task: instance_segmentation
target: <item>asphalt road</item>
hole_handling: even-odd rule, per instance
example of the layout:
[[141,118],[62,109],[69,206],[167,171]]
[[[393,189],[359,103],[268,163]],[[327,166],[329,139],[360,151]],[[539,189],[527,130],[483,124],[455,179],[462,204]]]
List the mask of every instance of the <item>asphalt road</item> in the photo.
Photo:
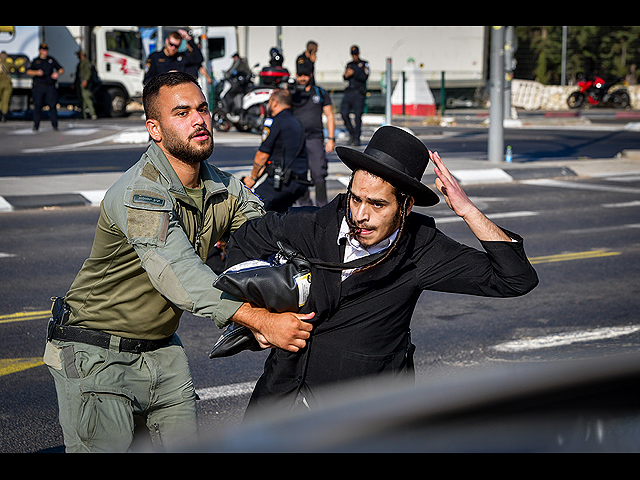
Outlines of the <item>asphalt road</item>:
[[[133,129],[139,132],[145,126],[140,118],[131,117],[127,119],[91,122],[62,122],[59,133],[43,127],[41,132],[34,134],[26,122],[12,122],[0,125],[0,136],[2,143],[0,154],[0,177],[112,172],[123,172],[137,162],[146,148],[145,144],[130,144],[114,142],[109,140]],[[604,158],[613,158],[623,149],[640,150],[640,136],[636,130],[625,130],[620,127],[627,121],[620,121],[617,125],[596,129],[566,121],[556,125],[547,123],[545,128],[505,129],[505,144],[513,147],[513,162],[518,163],[545,160]],[[412,124],[410,128],[424,139],[429,148],[440,153],[443,159],[456,158],[475,160],[487,160],[488,129],[482,126],[434,127]],[[255,134],[216,134],[216,148],[210,162],[223,169],[243,165],[250,165],[260,142],[260,137]],[[365,126],[365,136],[373,132],[373,127]],[[328,161],[338,161],[336,154],[331,154]]]
[[[427,292],[422,295],[413,321],[413,341],[417,345],[416,366],[419,380],[450,377],[458,372],[500,364],[543,363],[573,358],[600,356],[639,350],[640,338],[640,283],[637,276],[640,269],[640,178],[632,176],[556,182],[539,180],[499,185],[467,186],[467,192],[492,220],[524,236],[527,252],[539,273],[541,285],[525,298],[504,300],[456,296]],[[0,214],[0,352],[0,452],[59,452],[62,444],[53,381],[41,361],[50,295],[64,294],[90,250],[98,212],[94,207],[65,209],[22,211]],[[231,359],[209,360],[207,354],[220,333],[210,322],[185,314],[179,332],[189,356],[196,387],[200,395],[199,412],[203,433],[216,432],[239,423],[253,383],[261,372],[264,354],[245,353]],[[442,231],[463,242],[478,245],[466,227],[443,205],[424,211],[436,218]]]

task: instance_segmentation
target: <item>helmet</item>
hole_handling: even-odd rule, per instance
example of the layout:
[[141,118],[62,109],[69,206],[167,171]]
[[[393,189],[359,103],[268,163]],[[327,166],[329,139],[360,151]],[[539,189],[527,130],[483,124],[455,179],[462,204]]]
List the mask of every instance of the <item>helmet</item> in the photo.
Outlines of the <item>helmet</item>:
[[278,48],[274,47],[270,50],[270,65],[274,67],[280,67],[283,65],[284,61],[284,57],[282,53]]

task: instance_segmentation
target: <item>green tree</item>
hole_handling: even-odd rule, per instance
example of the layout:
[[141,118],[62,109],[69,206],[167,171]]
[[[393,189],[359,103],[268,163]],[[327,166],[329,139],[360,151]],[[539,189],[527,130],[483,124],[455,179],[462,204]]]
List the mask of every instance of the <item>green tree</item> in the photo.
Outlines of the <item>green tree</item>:
[[[584,73],[588,75],[597,73],[605,77],[615,77],[626,76],[629,83],[637,83],[638,75],[637,66],[640,62],[640,26],[568,26],[567,73],[569,79],[575,79],[577,75]],[[562,56],[562,26],[518,26],[516,29],[519,45],[516,57],[518,64],[516,71],[516,78],[536,80],[544,84],[559,84],[561,76]]]

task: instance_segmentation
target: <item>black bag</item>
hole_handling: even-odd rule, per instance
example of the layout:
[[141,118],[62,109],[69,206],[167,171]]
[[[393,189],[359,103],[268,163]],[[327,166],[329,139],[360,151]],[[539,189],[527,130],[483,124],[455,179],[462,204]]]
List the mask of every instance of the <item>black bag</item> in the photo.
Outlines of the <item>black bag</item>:
[[298,312],[306,303],[309,293],[311,281],[311,263],[303,256],[285,244],[278,243],[280,251],[267,261],[257,260],[251,260],[230,268],[221,274],[213,284],[214,287],[235,297],[258,307],[265,308],[278,313],[287,312]]
[[[297,313],[307,302],[311,285],[311,265],[321,269],[339,271],[362,268],[379,260],[385,253],[385,251],[347,263],[331,263],[313,259],[308,259],[288,245],[278,242],[279,252],[266,261],[260,260],[251,260],[230,268],[220,275],[212,286],[250,304],[279,313],[288,312]],[[249,329],[232,323],[226,329],[210,353],[210,358],[218,358],[227,357],[248,349],[254,351],[261,350],[257,341]]]

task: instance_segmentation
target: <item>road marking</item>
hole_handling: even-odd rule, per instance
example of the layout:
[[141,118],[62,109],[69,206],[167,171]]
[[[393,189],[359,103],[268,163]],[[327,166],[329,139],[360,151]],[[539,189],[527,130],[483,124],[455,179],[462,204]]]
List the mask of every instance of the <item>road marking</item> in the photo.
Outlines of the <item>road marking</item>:
[[615,203],[601,205],[605,208],[620,208],[635,207],[640,206],[640,201],[631,201],[629,202]]
[[44,363],[41,357],[34,358],[27,358],[5,359],[0,359],[0,377],[44,365]]
[[[503,213],[487,214],[490,219],[500,219],[519,218],[535,216],[539,215],[539,212],[527,211],[518,211],[516,212],[507,212]],[[440,218],[436,219],[436,224],[443,224],[452,223],[463,220],[457,216],[452,216],[448,217]]]
[[4,197],[0,196],[0,212],[9,212],[13,210],[13,208],[10,203],[5,200]]
[[234,384],[217,387],[206,388],[197,390],[198,398],[202,401],[216,400],[218,399],[246,395],[252,393],[255,386],[256,382],[245,382],[247,383]]
[[573,182],[557,180],[541,179],[535,179],[533,180],[526,180],[519,182],[526,185],[552,187],[556,188],[601,191],[634,194],[640,194],[640,189],[636,188],[632,188],[597,185],[579,182]]
[[577,343],[581,343],[612,339],[633,334],[634,333],[640,331],[640,326],[633,326],[604,328],[588,331],[571,332],[545,336],[536,338],[527,338],[508,342],[497,345],[491,348],[498,351],[511,353],[559,347]]
[[561,254],[557,255],[545,256],[530,258],[529,260],[531,264],[554,263],[559,262],[579,260],[622,255],[620,252],[610,252],[602,250],[596,250],[598,251],[593,251],[574,253]]
[[12,258],[16,256],[13,254],[11,254],[0,252],[0,258]]
[[47,319],[51,317],[51,311],[39,311],[37,312],[22,312],[11,314],[4,315],[0,315],[0,324],[17,322],[35,320],[40,320]]
[[39,148],[22,149],[22,153],[38,153],[55,152],[72,151],[84,147],[97,145],[115,140],[121,135],[121,132],[119,133],[102,138],[98,139],[75,143],[76,144],[60,145],[55,145]]
[[577,234],[594,233],[611,231],[631,229],[640,228],[640,224],[629,224],[625,225],[621,225],[604,227],[596,227],[584,229],[565,230],[560,233],[571,234]]

